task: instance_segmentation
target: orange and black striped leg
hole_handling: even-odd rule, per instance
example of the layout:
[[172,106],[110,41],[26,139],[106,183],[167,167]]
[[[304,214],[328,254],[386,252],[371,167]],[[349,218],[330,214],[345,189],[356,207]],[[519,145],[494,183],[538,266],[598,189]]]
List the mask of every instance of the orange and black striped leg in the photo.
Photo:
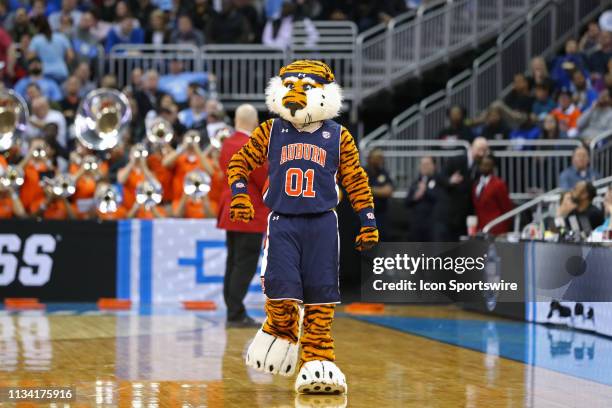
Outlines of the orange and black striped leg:
[[289,376],[293,374],[297,365],[299,344],[298,345],[299,325],[299,309],[297,301],[287,300],[268,300],[265,305],[266,320],[252,341],[247,351],[246,360],[247,365],[257,370],[274,374]]
[[302,347],[300,362],[301,368],[296,379],[295,388],[296,392],[307,394],[313,393],[342,394],[347,392],[347,386],[345,376],[335,363],[334,341],[331,335],[331,327],[333,323],[335,304],[326,304],[324,305],[305,305],[303,328],[303,333],[300,339]]

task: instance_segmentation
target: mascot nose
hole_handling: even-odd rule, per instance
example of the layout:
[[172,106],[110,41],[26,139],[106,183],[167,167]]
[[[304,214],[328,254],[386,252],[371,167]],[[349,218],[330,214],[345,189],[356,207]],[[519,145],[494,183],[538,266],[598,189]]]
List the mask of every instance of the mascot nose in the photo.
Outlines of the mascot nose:
[[295,112],[298,110],[302,109],[305,107],[301,104],[296,102],[287,102],[286,104],[285,102],[285,107],[290,110],[292,116],[295,116]]

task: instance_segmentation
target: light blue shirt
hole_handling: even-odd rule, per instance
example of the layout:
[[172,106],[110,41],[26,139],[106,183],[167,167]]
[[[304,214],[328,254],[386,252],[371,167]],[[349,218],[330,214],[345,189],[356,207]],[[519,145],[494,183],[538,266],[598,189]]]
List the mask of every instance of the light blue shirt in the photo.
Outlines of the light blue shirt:
[[55,78],[65,79],[68,75],[68,69],[65,60],[66,51],[72,48],[70,43],[64,34],[58,33],[53,33],[50,41],[42,34],[36,34],[30,42],[29,51],[35,52],[41,60],[43,68],[43,74],[51,76]]
[[208,81],[208,77],[206,73],[200,72],[183,72],[175,75],[169,74],[160,76],[159,80],[158,89],[163,92],[170,94],[177,103],[183,103],[187,102],[187,89],[189,84],[196,83],[205,88],[206,88]]
[[560,175],[559,178],[559,185],[562,189],[567,190],[573,189],[576,184],[581,181],[587,181],[591,182],[601,177],[598,172],[590,168],[586,170],[578,172],[573,166],[566,168]]
[[40,89],[43,96],[54,102],[60,101],[63,97],[62,91],[58,84],[54,81],[50,79],[44,77],[38,80],[34,81],[29,77],[24,77],[17,82],[14,87],[15,91],[25,99],[26,97],[26,92],[27,88],[30,83],[35,82]]

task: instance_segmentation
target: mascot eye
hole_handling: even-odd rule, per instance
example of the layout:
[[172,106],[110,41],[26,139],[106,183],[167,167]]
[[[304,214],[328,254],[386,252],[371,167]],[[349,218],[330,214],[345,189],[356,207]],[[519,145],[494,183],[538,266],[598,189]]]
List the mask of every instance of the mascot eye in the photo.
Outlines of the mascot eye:
[[290,89],[290,90],[294,88],[294,84],[290,82],[291,83],[288,83],[284,86],[289,89]]
[[305,84],[303,87],[304,91],[309,91],[307,90],[313,89],[313,86],[309,84]]

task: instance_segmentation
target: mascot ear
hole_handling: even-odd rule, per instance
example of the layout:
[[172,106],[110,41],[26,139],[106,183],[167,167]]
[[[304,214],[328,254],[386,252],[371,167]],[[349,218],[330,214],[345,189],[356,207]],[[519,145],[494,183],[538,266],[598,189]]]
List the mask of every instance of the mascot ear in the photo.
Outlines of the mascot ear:
[[266,104],[269,111],[276,114],[280,115],[282,107],[282,98],[285,93],[285,89],[282,83],[282,79],[278,76],[276,76],[271,78],[265,91],[266,97]]

